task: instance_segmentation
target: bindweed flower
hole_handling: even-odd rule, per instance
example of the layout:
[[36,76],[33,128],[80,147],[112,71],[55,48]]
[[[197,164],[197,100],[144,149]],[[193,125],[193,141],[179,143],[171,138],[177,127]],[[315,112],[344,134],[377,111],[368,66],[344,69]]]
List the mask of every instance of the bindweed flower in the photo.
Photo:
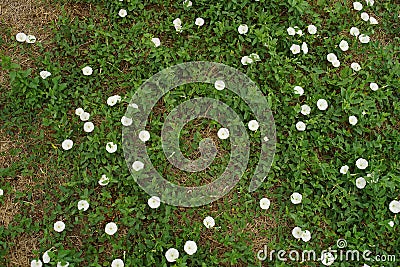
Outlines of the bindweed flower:
[[39,260],[34,259],[36,260],[32,260],[30,266],[33,267],[42,267],[43,264],[42,261],[38,259]]
[[269,209],[270,205],[270,200],[267,198],[262,198],[259,203],[261,208],[261,209],[265,210]]
[[312,25],[308,25],[307,29],[309,34],[313,34],[312,35],[316,34],[317,30],[317,27],[316,26],[311,24]]
[[303,88],[299,86],[295,86],[294,89],[294,93],[300,95],[300,96],[304,94],[304,89]]
[[174,26],[178,26],[182,25],[182,22],[180,18],[175,18],[177,19],[173,20],[173,24]]
[[379,86],[375,83],[370,83],[370,89],[374,91],[377,91],[379,88]]
[[88,76],[89,76],[93,73],[93,69],[89,66],[85,66],[87,67],[82,68],[82,71],[83,75]]
[[32,44],[36,42],[36,37],[33,35],[27,35],[26,38],[26,43],[28,43]]
[[138,136],[141,141],[144,142],[148,141],[150,138],[150,133],[148,131],[144,130],[140,131]]
[[127,106],[133,108],[138,109],[138,105],[135,103],[131,103]]
[[48,71],[42,71],[38,74],[40,75],[42,79],[45,79],[49,77],[50,75],[51,77],[51,73]]
[[111,267],[124,267],[124,263],[123,260],[119,259],[114,259],[111,264]]
[[302,201],[302,195],[299,193],[295,192],[291,195],[290,199],[293,204],[300,204]]
[[299,131],[305,131],[306,129],[306,124],[304,122],[300,121],[296,123],[296,129]]
[[358,11],[362,10],[363,6],[360,2],[353,2],[353,8],[357,11]]
[[371,16],[370,16],[369,20],[371,25],[376,25],[380,23],[375,19],[377,18],[375,18]]
[[308,47],[306,43],[304,41],[301,46],[301,48],[304,54],[307,54],[309,50],[308,51]]
[[85,122],[84,125],[84,131],[88,133],[92,132],[94,129],[94,124],[91,122]]
[[390,227],[394,227],[394,222],[393,221],[389,221],[388,223]]
[[327,58],[328,62],[332,63],[332,62],[337,60],[337,56],[333,53],[329,53],[327,56]]
[[204,25],[205,22],[203,18],[196,18],[195,23],[195,25],[199,26],[199,27]]
[[370,37],[368,35],[362,34],[360,35],[359,36],[359,40],[360,42],[366,44],[364,43],[369,43],[370,41]]
[[352,64],[351,62],[351,67],[354,71],[358,71],[361,70],[361,66],[357,63],[353,62]]
[[287,30],[288,35],[293,36],[297,33],[296,32],[294,28],[292,27],[288,27]]
[[349,170],[349,166],[345,165],[340,168],[340,173],[343,174],[347,174],[347,173]]
[[53,227],[56,232],[61,232],[65,229],[65,225],[62,221],[58,221],[54,223]]
[[318,109],[322,111],[327,109],[328,108],[328,104],[326,100],[324,99],[320,99],[317,101],[317,105]]
[[62,262],[58,262],[57,265],[57,267],[68,267],[69,266],[69,262],[65,262],[64,265]]
[[311,111],[311,110],[310,106],[309,106],[305,104],[301,106],[301,114],[305,115],[309,115]]
[[300,29],[296,31],[296,35],[297,34],[301,36],[303,35],[302,29],[301,31]]
[[182,25],[174,25],[174,27],[177,33],[178,31],[179,33],[183,31],[183,29]]
[[366,5],[373,6],[374,4],[374,0],[366,0]]
[[152,196],[152,197],[148,199],[148,204],[150,208],[155,209],[159,207],[161,202],[159,197],[155,196]]
[[125,116],[124,115],[121,119],[121,122],[123,126],[129,126],[131,125],[133,121],[132,118],[129,118]]
[[155,46],[155,47],[159,47],[161,44],[160,39],[158,38],[152,38],[151,40]]
[[357,37],[360,33],[358,28],[354,27],[353,26],[350,30],[350,35],[355,36]]
[[363,158],[359,158],[358,160],[357,158],[356,164],[357,168],[363,170],[367,168],[368,166],[368,161]]
[[123,18],[127,16],[127,10],[124,9],[120,9],[118,13],[119,16]]
[[261,60],[258,54],[254,53],[252,53],[248,56],[254,61],[260,61]]
[[300,45],[295,44],[292,44],[291,48],[290,46],[290,49],[293,54],[297,54],[300,53],[300,49],[301,49]]
[[89,204],[88,201],[84,200],[80,200],[79,202],[78,200],[78,210],[82,210],[85,211],[89,208]]
[[107,100],[107,105],[112,106],[113,106],[117,103],[121,101],[121,96],[117,95],[112,95],[114,96],[110,96]]
[[140,171],[141,170],[144,168],[144,163],[140,161],[135,161],[132,165],[132,169],[136,171]]
[[62,144],[62,148],[65,150],[70,150],[73,146],[73,141],[69,139],[67,139],[63,141]]
[[112,153],[116,152],[117,148],[117,144],[115,144],[112,142],[108,142],[106,145],[106,150],[108,153]]
[[189,0],[184,0],[183,3],[184,7],[191,7],[192,6],[192,2]]
[[220,128],[218,131],[217,135],[218,137],[219,138],[223,140],[229,138],[229,130],[226,128]]
[[294,227],[292,231],[292,235],[297,239],[300,239],[302,236],[303,232],[301,228],[299,227]]
[[338,60],[336,60],[332,62],[332,66],[336,68],[340,66],[340,61]]
[[340,44],[339,42],[339,48],[343,51],[347,51],[349,48],[348,42],[344,40],[341,40]]
[[255,131],[259,128],[259,124],[258,121],[254,120],[251,120],[250,122],[249,120],[248,127],[251,131]]
[[303,231],[301,235],[301,239],[305,242],[307,242],[311,239],[311,235],[310,231],[306,230],[304,231]]
[[365,188],[366,184],[366,180],[362,177],[358,177],[360,178],[357,178],[355,184],[356,182],[356,187],[360,189],[361,189]]
[[171,248],[167,250],[165,254],[166,260],[169,262],[175,262],[179,257],[179,252],[178,250],[174,248]]
[[4,190],[2,189],[0,189],[0,196],[3,196],[4,194]]
[[49,250],[45,252],[42,256],[43,263],[48,263],[52,260],[51,259],[49,255],[48,252],[50,252],[50,250]]
[[196,253],[197,249],[197,245],[194,241],[188,240],[190,241],[186,241],[184,247],[184,251],[189,255],[194,255],[192,254]]
[[400,201],[398,201],[394,200],[390,202],[389,205],[389,210],[394,213],[396,214],[400,212]]
[[253,63],[253,59],[252,59],[248,56],[243,56],[241,60],[242,65],[246,65],[251,64]]
[[91,115],[87,112],[83,112],[80,116],[81,121],[85,121],[89,120],[90,116]]
[[368,14],[369,13],[363,12],[360,14],[361,19],[365,21],[369,21],[369,17],[370,18]]
[[219,91],[224,89],[225,88],[225,84],[224,81],[220,80],[216,80],[218,81],[215,81],[214,86],[218,91],[219,89]]
[[241,24],[240,26],[239,24],[238,30],[239,34],[243,34],[242,35],[247,33],[248,31],[248,26],[245,24]]
[[19,32],[21,33],[16,34],[16,40],[19,42],[25,42],[27,37],[25,33]]
[[356,125],[358,121],[357,117],[355,116],[349,116],[349,120],[348,118],[350,124],[352,125]]
[[99,182],[98,180],[99,185],[104,186],[108,184],[110,180],[104,173],[99,180]]
[[208,216],[203,220],[203,224],[204,224],[206,228],[211,228],[215,226],[215,220],[212,218],[214,217]]
[[331,253],[326,251],[324,251],[321,256],[321,263],[326,266],[329,266],[333,264],[335,260],[335,256]]
[[105,233],[109,235],[113,235],[117,232],[118,228],[116,224],[113,222],[109,222],[111,223],[107,223],[105,227]]

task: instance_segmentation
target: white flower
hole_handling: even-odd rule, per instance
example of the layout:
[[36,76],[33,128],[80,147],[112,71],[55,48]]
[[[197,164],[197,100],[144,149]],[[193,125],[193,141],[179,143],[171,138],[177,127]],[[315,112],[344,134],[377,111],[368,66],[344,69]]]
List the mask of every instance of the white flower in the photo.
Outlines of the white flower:
[[293,36],[297,33],[296,32],[294,28],[293,27],[289,27],[288,29],[287,27],[287,31],[288,35]]
[[108,184],[110,180],[104,173],[99,180],[99,182],[98,180],[99,185],[104,186]]
[[368,13],[364,12],[362,12],[361,15],[360,14],[362,20],[367,21],[369,20],[369,16]]
[[138,109],[138,105],[136,103],[132,103],[127,106],[137,109]]
[[303,88],[299,86],[295,86],[294,89],[294,93],[300,95],[300,96],[304,94],[304,89]]
[[65,262],[65,264],[62,264],[62,262],[58,262],[57,265],[57,267],[68,267],[69,266],[69,262]]
[[25,42],[27,37],[25,33],[20,32],[20,34],[19,32],[16,36],[16,40],[19,42]]
[[253,63],[253,59],[252,59],[248,56],[243,56],[241,60],[242,65],[246,65],[251,64]]
[[304,41],[301,46],[301,48],[304,54],[307,54],[309,50],[308,51],[308,47],[306,43]]
[[358,160],[357,158],[356,164],[357,168],[362,169],[362,170],[367,168],[368,166],[368,161],[363,158],[359,158]]
[[304,242],[308,242],[311,238],[311,234],[310,231],[306,230],[302,232],[301,238]]
[[124,9],[120,9],[118,13],[119,16],[122,17],[122,18],[127,16],[127,11]]
[[79,116],[83,114],[84,112],[85,111],[81,108],[77,108],[75,111],[75,114]]
[[294,227],[292,231],[292,235],[297,239],[300,239],[302,236],[303,232],[301,228],[299,227]]
[[238,28],[239,35],[240,34],[246,34],[248,31],[248,26],[245,24],[241,24]]
[[85,122],[84,125],[84,131],[89,133],[93,131],[94,129],[94,124],[91,122]]
[[184,6],[187,7],[191,7],[192,6],[192,2],[188,0],[184,0],[183,3]]
[[136,170],[134,171],[139,171],[143,169],[144,167],[144,163],[140,161],[135,161],[132,165],[132,169]]
[[324,99],[319,99],[317,102],[317,106],[319,110],[326,110],[328,108],[328,104],[326,100]]
[[309,24],[307,28],[308,32],[308,33],[312,34],[316,34],[317,30],[316,26],[311,24],[310,26]]
[[36,37],[33,35],[27,35],[26,38],[26,43],[30,43],[31,44],[36,42]]
[[251,131],[256,131],[259,127],[259,123],[255,120],[251,120],[250,122],[249,120],[248,127]]
[[290,199],[293,204],[300,204],[302,201],[302,195],[299,193],[295,192],[291,195]]
[[2,189],[0,189],[0,196],[3,196],[4,194],[4,190]]
[[327,56],[327,58],[328,62],[332,63],[332,62],[337,60],[337,56],[333,53],[329,53]]
[[182,23],[181,19],[179,18],[175,18],[177,19],[173,20],[173,24],[174,26],[178,26],[179,24],[179,27]]
[[109,222],[111,223],[107,223],[105,227],[105,230],[106,234],[110,235],[114,235],[117,231],[118,229],[117,225],[113,222]]
[[254,60],[252,61],[260,61],[261,60],[258,54],[254,53],[252,53],[248,56],[252,59]]
[[347,174],[348,170],[349,170],[349,166],[345,165],[340,168],[340,173],[343,174]]
[[111,264],[111,267],[124,267],[124,263],[123,260],[119,259],[114,259]]
[[374,0],[366,0],[366,4],[370,6],[373,6],[374,4]]
[[87,112],[83,112],[80,116],[81,121],[85,121],[89,120],[90,116],[91,115]]
[[362,10],[363,6],[360,2],[353,2],[353,8],[358,11]]
[[301,36],[303,35],[302,29],[301,31],[300,29],[296,31],[296,35],[297,34]]
[[63,141],[62,144],[62,148],[65,150],[70,150],[73,146],[73,141],[69,139],[67,139]]
[[221,139],[225,139],[229,138],[229,130],[226,128],[220,128],[218,131],[217,136]]
[[148,141],[150,138],[150,133],[148,131],[144,130],[140,131],[138,136],[141,141],[144,142]]
[[65,225],[62,221],[59,221],[55,222],[53,227],[56,232],[61,232],[65,229]]
[[340,61],[338,60],[336,60],[332,62],[332,66],[337,68],[338,67],[340,66]]
[[389,226],[393,227],[394,226],[394,222],[392,221],[390,221],[388,222]]
[[151,40],[155,46],[155,47],[159,47],[161,44],[160,39],[158,38],[152,38]]
[[85,211],[89,208],[89,204],[88,201],[84,200],[80,200],[78,203],[78,210],[82,210]]
[[357,63],[353,62],[352,64],[351,62],[351,67],[354,71],[358,71],[361,70],[361,66]]
[[270,139],[266,136],[262,139],[266,142],[270,141],[268,140]]
[[121,119],[121,122],[123,126],[130,126],[132,123],[132,119],[125,116],[124,115]]
[[398,201],[394,200],[390,202],[389,206],[389,210],[394,213],[396,214],[400,212],[400,201]]
[[82,71],[83,75],[88,76],[89,76],[93,73],[93,69],[89,66],[87,66],[83,68]]
[[301,114],[305,115],[309,115],[311,111],[311,110],[310,106],[309,106],[305,104],[301,106]]
[[359,40],[360,42],[366,44],[364,43],[369,43],[370,41],[370,37],[368,35],[362,34],[360,35],[359,36]]
[[216,80],[218,81],[215,81],[214,86],[217,90],[223,90],[225,88],[225,84],[224,81],[220,80]]
[[182,32],[183,31],[183,27],[180,25],[174,25],[176,32]]
[[42,71],[38,74],[40,75],[42,79],[46,79],[47,77],[51,76],[51,73],[48,71]]
[[347,51],[349,48],[348,42],[344,40],[341,40],[340,44],[339,42],[339,48],[343,51]]
[[300,53],[300,45],[295,44],[292,44],[291,48],[290,46],[290,49],[293,54],[297,54]]
[[371,84],[370,82],[370,89],[374,91],[377,91],[379,88],[378,84],[372,82]]
[[352,125],[356,125],[358,121],[357,117],[355,116],[349,116],[349,120],[348,118],[350,124]]
[[48,253],[50,250],[49,250],[45,252],[42,257],[43,263],[49,263],[51,261],[50,257]]
[[118,95],[112,95],[114,96],[110,96],[107,100],[107,104],[110,106],[114,106],[116,103],[121,101],[121,97]]
[[335,260],[335,258],[333,254],[329,252],[325,251],[321,256],[321,263],[326,266],[329,266],[333,264]]
[[371,15],[369,19],[370,23],[370,24],[374,25],[379,24],[378,21],[373,17]]
[[148,204],[150,208],[155,209],[159,207],[160,205],[160,198],[156,196],[152,196],[152,197],[148,199]]
[[360,189],[361,189],[365,188],[366,184],[366,180],[362,177],[360,177],[356,179],[356,187]]
[[195,25],[199,26],[203,26],[204,24],[204,19],[202,18],[196,18],[195,23]]
[[39,260],[33,260],[31,261],[31,265],[29,266],[34,267],[42,267],[43,264],[42,264],[41,260],[37,259]]
[[299,131],[305,131],[306,127],[306,124],[304,122],[300,121],[296,123],[296,129]]
[[194,241],[188,240],[190,241],[186,241],[184,247],[184,251],[189,255],[194,255],[192,254],[196,253],[197,249],[197,245]]
[[360,33],[358,28],[354,27],[353,26],[350,30],[350,34],[354,36],[358,36]]
[[267,210],[268,208],[269,210],[270,204],[270,200],[267,198],[262,198],[259,202],[261,209]]
[[115,144],[112,142],[108,142],[106,145],[106,149],[108,153],[114,153],[117,149],[117,144]]
[[211,216],[207,216],[203,221],[203,225],[204,224],[206,228],[211,228],[215,226],[215,221]]
[[165,256],[168,262],[175,262],[176,260],[179,256],[179,252],[178,250],[174,248],[171,248],[166,251]]

